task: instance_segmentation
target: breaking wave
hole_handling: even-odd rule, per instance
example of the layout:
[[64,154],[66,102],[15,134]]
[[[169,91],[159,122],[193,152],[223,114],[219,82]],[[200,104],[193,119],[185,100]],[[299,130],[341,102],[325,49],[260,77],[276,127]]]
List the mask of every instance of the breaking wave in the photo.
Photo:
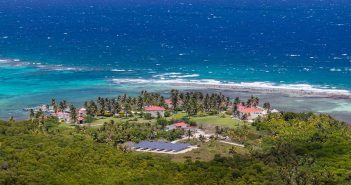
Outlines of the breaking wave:
[[6,65],[14,67],[32,67],[45,70],[56,71],[84,71],[89,70],[88,68],[80,67],[74,67],[64,66],[60,64],[56,65],[52,64],[43,64],[39,62],[34,62],[22,61],[19,59],[0,59],[0,65]]
[[327,88],[327,87],[314,86],[309,84],[277,84],[269,82],[242,82],[238,83],[232,82],[224,82],[216,80],[210,79],[195,80],[183,79],[140,79],[125,78],[121,79],[112,79],[112,82],[116,84],[161,84],[173,86],[179,86],[192,87],[214,89],[227,89],[231,90],[247,92],[268,93],[277,93],[297,96],[312,97],[320,97],[343,98],[351,98],[351,92],[347,90]]

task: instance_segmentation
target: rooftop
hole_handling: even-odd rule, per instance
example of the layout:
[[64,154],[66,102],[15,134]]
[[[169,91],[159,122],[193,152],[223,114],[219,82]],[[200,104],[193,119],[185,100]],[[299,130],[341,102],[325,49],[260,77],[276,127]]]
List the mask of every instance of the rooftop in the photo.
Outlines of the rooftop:
[[186,149],[190,147],[192,145],[185,143],[172,143],[153,141],[155,142],[149,141],[143,141],[139,143],[134,145],[133,148],[138,149],[145,150],[149,150],[166,151],[171,151],[178,152]]
[[238,105],[238,111],[244,113],[262,113],[263,111],[262,109],[254,107],[247,107],[242,105]]
[[180,122],[173,124],[177,127],[187,127],[187,123],[183,122]]
[[147,111],[163,111],[166,109],[164,107],[158,106],[147,106],[149,107],[144,107],[144,110]]
[[170,99],[165,99],[165,103],[168,104],[172,104],[172,100]]

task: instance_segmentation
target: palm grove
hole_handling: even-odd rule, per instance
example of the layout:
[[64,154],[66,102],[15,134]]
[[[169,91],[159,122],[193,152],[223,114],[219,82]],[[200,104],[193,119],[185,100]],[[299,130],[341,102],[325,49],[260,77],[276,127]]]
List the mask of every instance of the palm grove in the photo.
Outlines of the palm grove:
[[[170,96],[171,106],[166,105],[164,96],[163,96],[158,93],[151,93],[146,91],[142,91],[139,96],[135,97],[126,94],[119,96],[116,98],[107,98],[99,97],[95,100],[85,101],[84,106],[87,110],[87,114],[93,116],[111,116],[115,115],[124,116],[132,116],[131,111],[137,111],[142,112],[144,107],[153,105],[156,106],[163,106],[174,112],[179,111],[185,111],[188,116],[194,116],[200,113],[217,114],[223,111],[228,111],[228,113],[233,113],[237,115],[238,113],[236,105],[240,103],[247,106],[258,106],[260,98],[252,96],[245,102],[242,102],[238,97],[231,101],[230,98],[220,93],[207,93],[205,94],[201,92],[181,92],[177,90],[171,90]],[[62,101],[57,104],[54,98],[50,104],[54,107],[55,111],[64,110],[69,108],[72,113],[72,120],[76,120],[77,115],[73,113],[76,112],[76,108],[72,105],[68,105],[67,101]],[[270,110],[270,104],[267,102],[263,104],[263,108]],[[171,114],[167,111],[166,116]]]

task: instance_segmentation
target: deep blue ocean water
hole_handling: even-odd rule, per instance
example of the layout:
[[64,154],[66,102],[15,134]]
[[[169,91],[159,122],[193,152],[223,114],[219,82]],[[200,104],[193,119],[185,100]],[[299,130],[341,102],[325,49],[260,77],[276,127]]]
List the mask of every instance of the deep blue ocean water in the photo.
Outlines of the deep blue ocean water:
[[[165,85],[166,80],[176,81],[201,80],[211,83],[242,83],[254,85],[275,85],[289,88],[293,84],[303,84],[316,89],[333,89],[351,91],[351,2],[331,0],[319,1],[314,0],[302,2],[296,0],[288,1],[232,0],[182,0],[105,0],[101,1],[55,0],[51,1],[37,0],[1,0],[0,8],[0,116],[4,118],[10,115],[17,115],[19,108],[47,102],[52,97],[65,98],[78,103],[85,99],[102,95],[109,96],[126,92],[136,92],[144,88],[149,88],[148,84],[133,86],[134,82],[163,82],[156,89]],[[338,104],[330,108],[331,112],[351,112],[351,101],[341,100]],[[130,85],[112,83],[121,80],[130,81]]]

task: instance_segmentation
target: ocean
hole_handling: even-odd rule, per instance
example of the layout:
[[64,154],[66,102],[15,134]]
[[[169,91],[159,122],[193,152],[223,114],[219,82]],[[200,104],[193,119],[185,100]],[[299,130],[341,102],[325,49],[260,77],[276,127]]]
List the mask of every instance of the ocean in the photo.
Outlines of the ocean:
[[[78,104],[98,96],[116,96],[122,93],[137,94],[142,90],[156,91],[167,94],[170,88],[189,89],[223,89],[231,97],[257,94],[265,100],[273,102],[272,106],[285,111],[312,111],[331,114],[340,119],[351,122],[351,3],[346,1],[320,1],[314,0],[303,2],[295,0],[290,1],[230,0],[147,0],[105,0],[101,1],[57,0],[53,1],[35,0],[1,0],[0,8],[0,118],[7,119],[12,116],[22,119],[28,116],[22,108],[50,102],[50,98],[63,99]],[[266,94],[267,90],[275,92]]]

